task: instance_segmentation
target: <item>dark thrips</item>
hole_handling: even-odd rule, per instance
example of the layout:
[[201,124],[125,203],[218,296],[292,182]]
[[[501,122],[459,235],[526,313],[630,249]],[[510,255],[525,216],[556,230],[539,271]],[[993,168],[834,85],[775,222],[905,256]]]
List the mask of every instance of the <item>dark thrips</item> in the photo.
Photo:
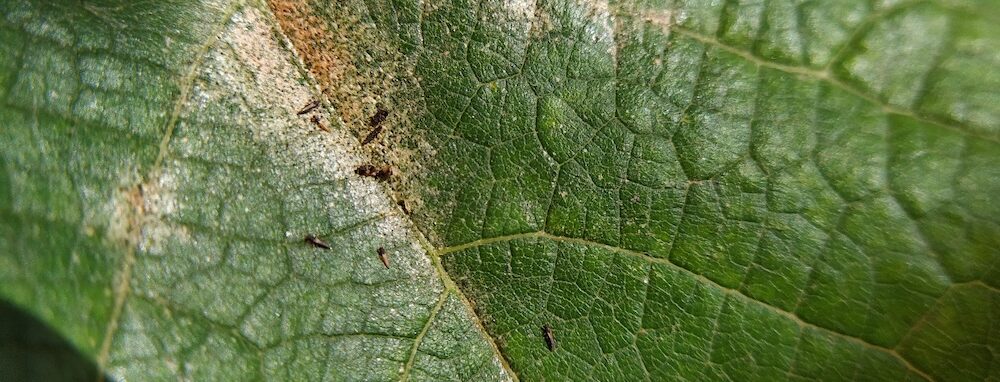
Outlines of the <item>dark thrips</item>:
[[545,340],[547,346],[550,351],[554,351],[556,345],[553,332],[551,328],[547,324],[542,326],[542,329]]
[[384,121],[388,115],[388,111],[381,108],[378,108],[377,112],[372,116],[369,122],[369,127],[376,127],[380,125]]
[[356,174],[362,176],[375,178],[376,180],[383,181],[388,180],[392,173],[392,169],[388,166],[384,166],[380,168],[373,165],[368,164],[364,164],[357,167],[355,171]]
[[320,239],[313,235],[306,235],[304,239],[304,241],[316,247],[326,249],[328,250],[332,248],[331,247]]
[[386,251],[383,247],[379,247],[377,250],[378,255],[381,262],[382,262],[386,269],[389,269],[389,263],[388,256]]
[[318,115],[313,115],[311,119],[312,122],[323,131],[330,132],[329,128],[323,123],[321,117]]
[[313,110],[317,108],[320,104],[321,103],[317,100],[312,100],[307,104],[300,110],[297,113],[297,115],[302,115],[308,113]]
[[382,130],[384,128],[381,126],[377,126],[368,134],[362,142],[362,146],[366,145],[374,140]]

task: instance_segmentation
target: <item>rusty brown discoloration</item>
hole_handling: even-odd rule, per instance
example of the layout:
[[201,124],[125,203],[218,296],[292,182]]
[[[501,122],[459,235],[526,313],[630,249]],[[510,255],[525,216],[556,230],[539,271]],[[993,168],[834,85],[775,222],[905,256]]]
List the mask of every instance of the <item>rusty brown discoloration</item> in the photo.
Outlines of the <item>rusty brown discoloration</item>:
[[[366,145],[364,155],[370,156],[366,162],[385,170],[370,172],[370,176],[388,184],[395,200],[406,199],[411,208],[423,205],[422,197],[427,191],[421,182],[436,153],[425,141],[421,131],[413,128],[416,121],[427,111],[422,99],[423,92],[415,75],[419,56],[401,46],[399,40],[387,35],[353,4],[359,2],[351,1],[340,6],[313,0],[265,0],[273,13],[282,33],[292,45],[296,54],[320,88],[322,94],[311,98],[321,100],[321,108],[334,114],[322,116],[331,130],[342,125]],[[386,134],[391,127],[393,134]]]
[[378,256],[380,260],[383,264],[386,269],[389,269],[389,262],[388,255],[384,247],[379,247],[377,250]]
[[[138,218],[145,215],[145,192],[143,183],[139,183],[134,187],[128,190],[126,194],[130,205],[131,205],[134,210],[134,216],[130,217],[130,218],[138,220]],[[130,226],[137,226],[139,221],[130,222]]]
[[352,14],[349,7],[330,6],[320,10],[312,3],[306,0],[267,0],[283,32],[292,43],[308,69],[319,83],[323,94],[332,102],[341,119],[350,127],[359,127],[365,123],[371,106],[386,93],[390,91],[391,75],[383,72],[370,69],[360,69],[356,64],[356,59],[365,51],[378,48],[368,36],[376,35],[357,15]]
[[328,250],[332,248],[326,243],[317,237],[313,235],[307,235],[304,239],[305,242],[310,244],[316,247]]

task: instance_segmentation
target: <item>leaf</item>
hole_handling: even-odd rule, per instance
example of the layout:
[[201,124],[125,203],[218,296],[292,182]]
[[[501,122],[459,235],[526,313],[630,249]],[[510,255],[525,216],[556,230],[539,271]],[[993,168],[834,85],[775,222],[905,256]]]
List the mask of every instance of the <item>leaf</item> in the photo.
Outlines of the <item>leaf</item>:
[[[994,377],[1000,254],[995,195],[1000,195],[998,134],[1000,90],[997,14],[987,3],[803,3],[538,1],[534,2],[451,2],[428,2],[414,11],[411,2],[368,2],[357,18],[371,21],[400,47],[401,57],[373,52],[375,63],[413,67],[403,89],[393,89],[413,117],[406,134],[422,163],[405,172],[414,179],[396,188],[421,195],[417,224],[439,247],[445,269],[475,305],[478,315],[517,375],[524,380],[666,380],[903,379],[980,380]],[[541,327],[551,327],[558,346],[550,352]],[[298,44],[310,63],[325,57]],[[323,67],[313,66],[323,84]]]
[[[508,378],[473,322],[480,321],[515,375],[524,380],[783,380],[787,379],[966,380],[996,379],[1000,228],[994,195],[1000,195],[1000,122],[998,14],[987,2],[808,3],[520,1],[498,2],[372,1],[330,4],[272,0],[267,6],[331,104],[328,121],[344,121],[323,137],[293,113],[312,96],[278,44],[269,46],[268,15],[239,5],[144,9],[29,5],[4,5],[3,58],[4,119],[17,128],[2,130],[0,196],[5,198],[1,293],[45,318],[115,375],[176,374],[202,379],[216,377],[380,379],[407,375],[432,379]],[[387,290],[367,277],[385,276],[372,254],[379,235],[396,243],[392,261],[410,273]],[[350,175],[364,157],[399,169],[388,193]],[[381,139],[358,151],[377,103],[391,110]],[[298,238],[314,230],[345,250],[318,259]],[[379,330],[366,341],[329,337],[351,324]],[[385,195],[407,201],[423,242]],[[154,37],[104,45],[77,36]],[[378,303],[417,300],[397,317]],[[125,76],[139,68],[160,80],[137,83]],[[552,328],[554,349],[548,349],[541,327]],[[101,66],[76,57],[115,60]],[[138,22],[133,18],[151,14],[155,22]]]
[[[334,133],[321,132],[309,119],[316,114],[325,124],[336,125],[336,110],[328,106],[301,117],[295,113],[317,95],[279,38],[267,7],[239,2],[184,4],[153,2],[100,5],[69,0],[63,4],[12,2],[0,5],[2,117],[6,127],[0,131],[0,211],[4,223],[0,225],[0,294],[50,323],[114,379],[268,380],[287,379],[383,380],[396,379],[510,379],[452,283],[443,278],[419,237],[376,181],[355,176],[354,168],[367,160],[350,147],[359,144],[338,125]],[[327,251],[304,242],[305,235],[316,235],[333,248]],[[42,361],[59,356],[42,349],[22,359]],[[25,363],[20,375],[30,379],[46,376]],[[386,270],[375,252],[383,246],[392,259]],[[89,371],[67,371],[67,380]]]

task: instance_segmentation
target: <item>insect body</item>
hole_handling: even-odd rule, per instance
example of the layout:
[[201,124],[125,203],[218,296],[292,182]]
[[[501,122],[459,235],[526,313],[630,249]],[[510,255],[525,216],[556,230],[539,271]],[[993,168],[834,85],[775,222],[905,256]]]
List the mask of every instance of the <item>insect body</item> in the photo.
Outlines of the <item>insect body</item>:
[[374,140],[382,130],[383,128],[381,124],[386,118],[388,114],[386,110],[379,108],[375,114],[371,118],[369,122],[369,126],[374,128],[365,138],[362,142],[362,146],[366,145]]
[[386,269],[389,269],[389,263],[388,256],[386,251],[383,247],[379,247],[377,251],[380,261],[382,262]]
[[380,125],[384,121],[388,115],[388,111],[384,110],[385,109],[378,108],[377,112],[372,116],[369,122],[369,127],[376,127]]
[[368,126],[373,128],[361,143],[362,146],[366,145],[378,138],[378,133],[382,133],[382,121],[385,121],[385,117],[389,116],[389,112],[384,109],[379,108],[368,122]]
[[313,235],[309,235],[305,236],[304,241],[316,247],[329,250],[331,247],[320,239]]
[[382,130],[382,126],[377,126],[368,134],[362,142],[362,146],[366,145],[375,139],[377,136]]
[[542,326],[542,330],[545,341],[547,346],[550,351],[554,351],[556,345],[553,332],[551,328],[547,324]]
[[385,166],[380,168],[373,165],[367,164],[363,164],[365,165],[358,166],[355,171],[356,174],[362,176],[375,178],[376,180],[383,181],[388,180],[392,174],[392,170],[389,166]]
[[330,132],[330,130],[322,121],[321,117],[318,115],[313,115],[311,119],[312,122],[319,128],[324,131],[329,132]]
[[297,113],[297,115],[303,115],[317,108],[320,104],[321,103],[317,100],[312,100],[307,104],[300,110]]

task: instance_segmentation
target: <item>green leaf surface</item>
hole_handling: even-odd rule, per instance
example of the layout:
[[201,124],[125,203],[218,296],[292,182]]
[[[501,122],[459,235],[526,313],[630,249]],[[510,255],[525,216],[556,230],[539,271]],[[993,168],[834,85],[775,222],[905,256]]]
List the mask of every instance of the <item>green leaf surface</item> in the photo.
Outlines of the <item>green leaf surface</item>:
[[[416,182],[424,197],[417,224],[440,246],[445,268],[476,305],[478,315],[515,372],[524,380],[856,380],[978,380],[996,378],[998,293],[1000,278],[996,195],[1000,195],[998,131],[1000,124],[999,25],[996,9],[986,3],[756,2],[520,2],[436,3],[420,15],[421,47],[412,54],[424,112],[413,124],[431,161]],[[549,352],[540,327],[551,327],[559,345]]]
[[[142,4],[34,3],[0,5],[0,121],[0,215],[0,294],[48,322],[112,376],[139,379],[412,379],[443,380],[993,380],[1000,376],[1000,203],[1000,12],[988,1],[813,2],[601,1],[444,1],[374,0],[339,2],[275,0],[259,3]],[[354,175],[354,167],[369,160],[398,169],[386,186]],[[333,132],[322,132],[295,111],[320,92],[327,101],[319,112]],[[373,145],[359,146],[376,105],[390,109],[385,131]],[[303,235],[316,234],[336,248],[327,252],[302,243]],[[388,271],[374,253],[380,245],[392,252]],[[554,348],[548,349],[542,326],[552,328]],[[410,201],[405,215],[392,199]]]

